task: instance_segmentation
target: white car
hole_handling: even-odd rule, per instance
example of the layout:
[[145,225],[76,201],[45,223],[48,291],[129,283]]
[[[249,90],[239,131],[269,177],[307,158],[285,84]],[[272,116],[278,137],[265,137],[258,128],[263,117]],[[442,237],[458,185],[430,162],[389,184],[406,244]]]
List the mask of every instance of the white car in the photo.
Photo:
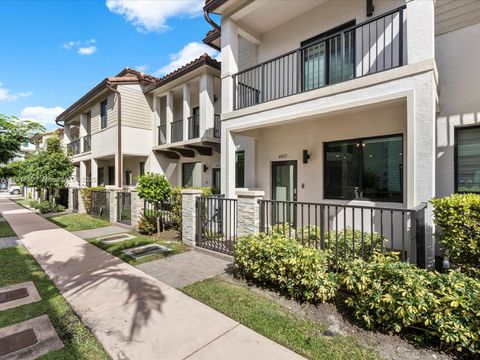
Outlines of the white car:
[[8,189],[9,194],[18,195],[22,192],[21,191],[20,187],[15,185],[11,185]]

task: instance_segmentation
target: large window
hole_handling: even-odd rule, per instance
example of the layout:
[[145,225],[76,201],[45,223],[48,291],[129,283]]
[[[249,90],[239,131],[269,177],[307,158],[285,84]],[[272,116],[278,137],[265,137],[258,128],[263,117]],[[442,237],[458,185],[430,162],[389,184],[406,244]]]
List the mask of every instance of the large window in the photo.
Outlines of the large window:
[[480,126],[474,126],[476,127],[457,128],[455,131],[455,192],[465,192],[480,193]]
[[102,167],[98,167],[97,172],[97,183],[99,186],[103,186],[105,183],[105,169]]
[[115,166],[108,166],[108,185],[115,185]]
[[402,135],[390,136],[325,143],[324,149],[325,159],[324,165],[325,183],[325,198],[332,199],[359,199],[394,202],[403,202],[403,140]]
[[107,127],[108,123],[107,112],[108,101],[107,99],[101,102],[101,127],[102,129]]
[[237,188],[241,188],[245,187],[245,151],[238,151],[236,152],[235,165],[236,174],[235,179],[235,187]]
[[182,187],[201,187],[201,162],[194,162],[192,163],[182,163]]

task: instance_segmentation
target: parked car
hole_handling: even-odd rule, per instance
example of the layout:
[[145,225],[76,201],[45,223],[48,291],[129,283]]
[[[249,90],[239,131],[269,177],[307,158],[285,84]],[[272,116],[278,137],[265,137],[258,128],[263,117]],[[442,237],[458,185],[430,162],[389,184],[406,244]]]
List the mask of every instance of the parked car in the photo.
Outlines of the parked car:
[[19,186],[15,185],[11,185],[8,189],[8,192],[11,194],[15,195],[19,195],[21,192],[21,190]]

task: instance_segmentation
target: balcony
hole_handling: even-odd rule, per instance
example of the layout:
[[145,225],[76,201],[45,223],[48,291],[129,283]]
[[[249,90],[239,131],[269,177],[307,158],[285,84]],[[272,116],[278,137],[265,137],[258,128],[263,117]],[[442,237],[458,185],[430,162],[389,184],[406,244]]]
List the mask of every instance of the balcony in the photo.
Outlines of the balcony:
[[178,142],[183,140],[183,120],[176,120],[171,123],[171,143]]
[[200,133],[200,125],[199,116],[198,114],[188,118],[188,138],[191,139],[198,138]]
[[396,9],[311,42],[297,49],[242,71],[233,76],[233,94],[235,110],[244,108],[358,78],[406,65],[406,5]]
[[166,124],[165,124],[158,126],[158,145],[162,145],[166,144]]
[[89,134],[83,137],[83,153],[91,151],[91,135]]
[[72,155],[76,155],[80,154],[80,139],[78,139],[73,141],[68,144],[67,145],[68,150],[70,151]]

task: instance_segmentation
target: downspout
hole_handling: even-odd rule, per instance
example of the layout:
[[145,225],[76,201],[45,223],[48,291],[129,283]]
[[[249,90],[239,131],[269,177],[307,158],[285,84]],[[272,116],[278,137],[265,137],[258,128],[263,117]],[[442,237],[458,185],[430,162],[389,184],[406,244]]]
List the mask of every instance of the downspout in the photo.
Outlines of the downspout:
[[204,12],[204,16],[207,22],[213,27],[218,30],[221,30],[221,27],[213,21],[210,17],[210,16],[209,12],[205,10]]
[[117,94],[117,100],[118,98],[117,107],[117,148],[118,158],[116,166],[119,185],[121,189],[123,186],[123,165],[122,142],[122,134],[121,111],[121,93],[117,89],[112,87],[111,82],[107,81],[106,85],[108,89]]

